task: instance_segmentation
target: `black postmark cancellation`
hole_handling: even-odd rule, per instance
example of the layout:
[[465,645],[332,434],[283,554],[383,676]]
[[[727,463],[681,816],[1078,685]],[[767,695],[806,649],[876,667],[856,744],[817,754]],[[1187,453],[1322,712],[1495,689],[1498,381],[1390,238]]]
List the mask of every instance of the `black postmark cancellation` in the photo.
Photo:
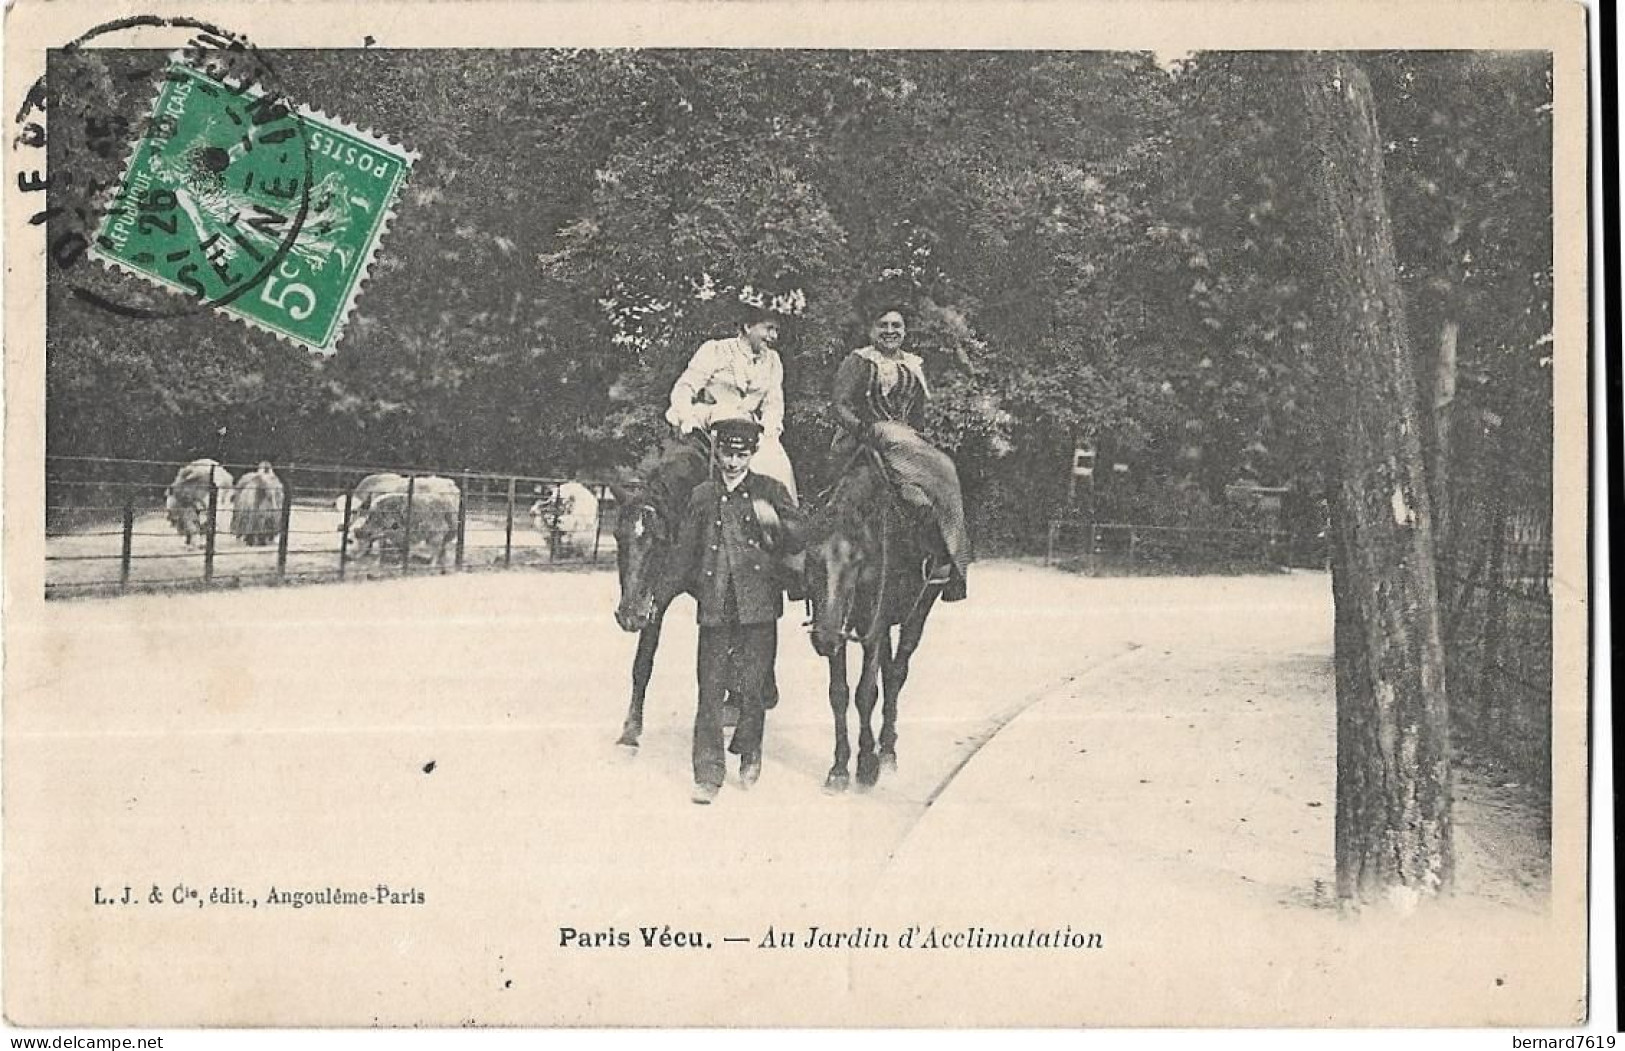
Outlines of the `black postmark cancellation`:
[[[104,24],[49,54],[46,74],[27,94],[13,142],[22,194],[47,193],[43,208],[29,203],[33,225],[45,225],[48,274],[82,302],[128,319],[163,319],[214,311],[317,353],[333,353],[359,296],[417,154],[387,137],[294,101],[279,84],[271,59],[242,36],[195,20],[139,18]],[[167,52],[132,47],[157,32],[193,34]],[[30,166],[38,149],[45,153],[45,171]]]
[[[14,119],[13,158],[32,226],[46,226],[47,279],[64,283],[79,300],[127,318],[176,317],[218,308],[237,300],[274,273],[296,245],[312,211],[311,144],[294,106],[280,89],[270,60],[242,35],[204,21],[186,17],[134,16],[102,23],[47,53],[46,73],[30,86]],[[192,181],[220,187],[255,174],[264,182],[270,167],[286,189],[276,222],[260,226],[274,230],[253,266],[242,266],[230,281],[213,282],[202,294],[177,296],[159,284],[134,282],[100,266],[86,264],[115,247],[114,230],[125,243],[138,224],[149,232],[165,222],[151,174],[129,171],[146,143],[171,141],[180,127],[174,99],[200,82],[217,86],[212,113],[221,140],[174,159],[186,167]],[[199,236],[186,251],[208,264],[208,247]]]

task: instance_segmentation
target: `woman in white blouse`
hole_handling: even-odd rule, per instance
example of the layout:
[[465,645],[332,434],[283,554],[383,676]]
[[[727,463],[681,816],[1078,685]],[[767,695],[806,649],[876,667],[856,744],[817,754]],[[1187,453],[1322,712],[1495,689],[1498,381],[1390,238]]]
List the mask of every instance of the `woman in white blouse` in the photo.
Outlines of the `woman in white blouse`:
[[779,480],[795,499],[797,492],[793,469],[781,442],[784,420],[783,365],[774,347],[779,337],[778,317],[768,310],[746,305],[736,336],[709,341],[701,345],[672,389],[666,420],[681,434],[707,430],[712,420],[749,415],[763,426],[759,449],[750,463],[751,470]]

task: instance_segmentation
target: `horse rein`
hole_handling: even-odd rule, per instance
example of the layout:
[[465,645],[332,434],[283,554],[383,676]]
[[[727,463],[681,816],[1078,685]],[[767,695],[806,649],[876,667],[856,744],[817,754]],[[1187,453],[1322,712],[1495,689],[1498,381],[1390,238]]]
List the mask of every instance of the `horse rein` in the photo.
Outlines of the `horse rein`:
[[[881,519],[880,547],[881,551],[879,580],[876,593],[874,613],[868,633],[857,641],[877,640],[884,627],[884,598],[889,579],[890,524],[893,514],[883,513]],[[903,517],[896,485],[887,472],[879,451],[870,445],[865,447],[880,476],[887,495],[887,511],[896,512],[898,517]],[[922,581],[922,585],[904,617],[912,616],[933,586],[927,581]]]
[[[873,615],[867,633],[860,635],[854,632],[849,625],[842,627],[847,641],[867,642],[878,638],[884,626],[884,599],[889,578],[890,528],[891,515],[883,513],[881,519],[880,549],[881,553]],[[826,506],[842,478],[866,455],[872,463],[881,479],[887,498],[887,511],[895,511],[902,516],[897,487],[886,470],[885,465],[877,449],[865,443],[856,447],[836,476],[837,480],[817,496],[817,504]],[[913,614],[932,588],[942,586],[924,582],[910,606],[905,617]],[[809,626],[814,622],[815,612],[810,592],[803,600]]]

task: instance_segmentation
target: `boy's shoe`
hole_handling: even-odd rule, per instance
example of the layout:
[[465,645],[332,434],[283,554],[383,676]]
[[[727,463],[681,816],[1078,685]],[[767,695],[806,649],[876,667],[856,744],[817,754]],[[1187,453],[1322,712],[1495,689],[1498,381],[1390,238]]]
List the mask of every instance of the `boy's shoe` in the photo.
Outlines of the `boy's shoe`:
[[968,594],[967,581],[963,575],[955,572],[945,585],[942,595],[943,602],[957,602],[965,600]]
[[708,805],[716,798],[720,791],[720,785],[705,783],[695,783],[691,797],[692,802],[701,805]]

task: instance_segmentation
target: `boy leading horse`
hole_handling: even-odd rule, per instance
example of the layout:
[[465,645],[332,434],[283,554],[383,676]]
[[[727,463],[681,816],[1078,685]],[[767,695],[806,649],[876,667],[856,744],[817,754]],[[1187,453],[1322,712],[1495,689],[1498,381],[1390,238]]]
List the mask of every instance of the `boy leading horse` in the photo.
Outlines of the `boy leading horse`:
[[800,549],[805,520],[784,484],[749,469],[762,436],[762,426],[749,416],[714,421],[711,430],[717,473],[694,489],[665,570],[653,593],[660,609],[685,590],[695,594],[700,625],[697,664],[698,698],[692,749],[695,803],[707,804],[716,798],[725,778],[722,704],[730,696],[740,709],[732,747],[740,754],[739,783],[748,789],[760,775],[766,710],[775,702],[774,671],[777,649],[777,623],[783,612],[783,586],[777,557]]

